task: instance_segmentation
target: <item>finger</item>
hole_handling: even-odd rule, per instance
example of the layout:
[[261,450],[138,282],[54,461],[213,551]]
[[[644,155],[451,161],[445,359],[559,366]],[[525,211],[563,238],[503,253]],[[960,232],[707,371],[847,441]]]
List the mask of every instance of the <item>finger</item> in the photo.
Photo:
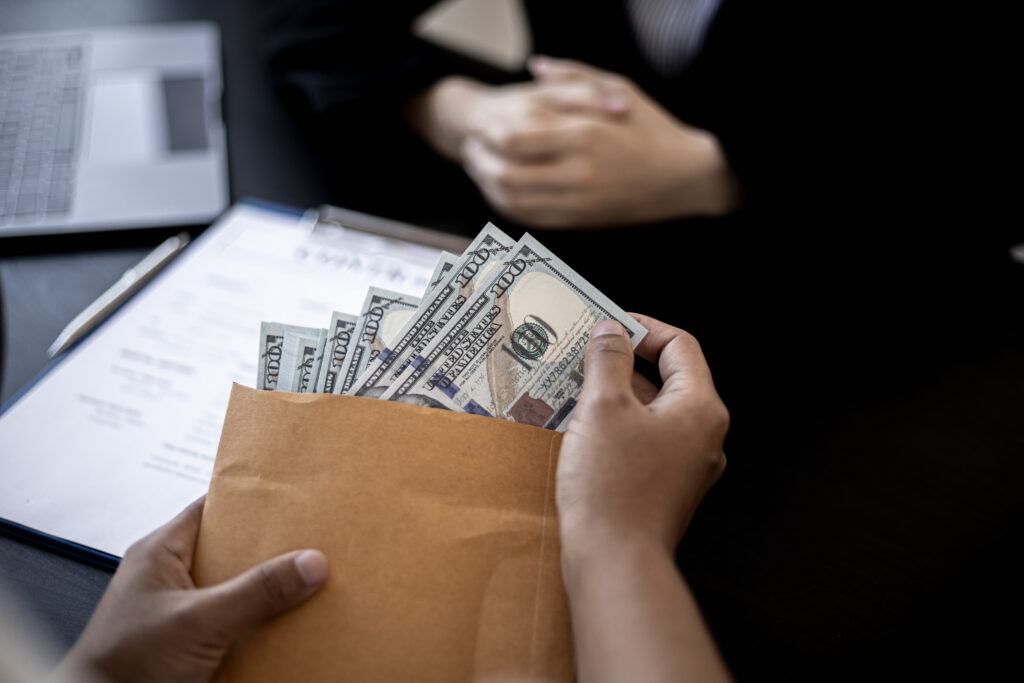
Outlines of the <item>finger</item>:
[[637,354],[658,365],[663,386],[658,399],[669,397],[682,391],[691,391],[695,388],[713,389],[711,373],[699,344],[693,336],[683,330],[642,314],[630,313],[634,318],[649,331],[636,348]]
[[605,71],[580,61],[552,57],[544,55],[534,55],[528,59],[527,65],[530,72],[534,77],[543,80],[597,79],[601,80],[608,79],[615,75],[610,72]]
[[[699,345],[686,331],[646,315],[631,312],[630,315],[648,331],[635,350],[637,355],[649,361],[658,365],[661,371],[661,358],[664,351],[675,339],[682,336],[692,338],[694,343],[685,345],[687,357],[696,368],[703,369],[707,367]],[[662,380],[667,379],[662,373]]]
[[165,557],[164,553],[168,553],[186,569],[190,569],[206,498],[205,494],[189,505],[173,519],[136,543],[125,553],[125,558],[153,560],[159,560]]
[[279,556],[250,569],[231,580],[199,591],[198,601],[200,616],[208,620],[222,633],[235,637],[304,601],[319,589],[326,579],[328,571],[327,557],[321,552],[316,550],[299,550]]
[[581,405],[604,399],[623,401],[635,400],[632,391],[632,383],[634,356],[629,339],[622,325],[613,319],[599,322],[593,329],[585,351],[584,368],[584,381],[580,401]]
[[559,117],[559,122],[539,124],[525,124],[519,121],[509,121],[493,119],[473,128],[470,132],[469,138],[478,140],[494,151],[505,156],[527,159],[547,159],[587,149],[592,139],[591,133],[593,122],[585,119]]
[[632,387],[633,393],[643,405],[649,405],[657,396],[660,390],[652,382],[641,374],[634,371],[632,378]]
[[467,156],[465,170],[492,207],[503,215],[522,224],[537,228],[567,228],[580,226],[586,214],[583,192],[559,187],[550,187],[540,184],[533,187],[516,187],[515,183],[487,171],[484,164]]
[[570,164],[565,159],[544,161],[527,161],[506,156],[490,147],[477,137],[471,136],[464,141],[462,147],[462,157],[467,171],[473,178],[507,191],[517,191],[558,192],[572,189],[578,182]]
[[538,89],[535,97],[544,105],[561,113],[610,115],[614,118],[621,118],[630,112],[629,101],[619,87],[612,87],[600,82],[589,80],[557,82]]
[[563,86],[570,84],[589,85],[600,92],[605,113],[623,117],[632,111],[631,96],[633,89],[629,80],[620,74],[616,74],[593,67],[586,62],[537,55],[528,61],[529,72],[539,81],[546,84],[559,84]]
[[554,58],[540,55],[531,58],[528,62],[529,71],[540,82],[566,84],[576,82],[590,84],[601,92],[604,108],[611,114],[626,115],[631,110],[629,81],[619,74],[606,71],[580,61]]

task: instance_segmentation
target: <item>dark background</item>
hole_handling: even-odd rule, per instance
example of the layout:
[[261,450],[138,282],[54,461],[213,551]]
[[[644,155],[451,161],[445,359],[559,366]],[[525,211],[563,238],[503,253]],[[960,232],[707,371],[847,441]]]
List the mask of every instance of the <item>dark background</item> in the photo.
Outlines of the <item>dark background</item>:
[[[1009,661],[1017,643],[1022,456],[1024,452],[1024,267],[1009,260],[1008,246],[1023,239],[1010,203],[1009,177],[992,172],[991,155],[1007,158],[1010,137],[995,134],[1002,89],[980,86],[978,66],[998,81],[999,19],[955,15],[937,24],[938,6],[929,14],[882,12],[857,18],[848,8],[805,16],[806,62],[822,65],[780,91],[802,91],[804,139],[793,148],[817,153],[780,162],[779,171],[803,179],[799,203],[725,221],[653,227],[626,250],[620,233],[588,234],[585,248],[570,256],[576,235],[541,238],[626,308],[654,312],[694,332],[702,342],[718,387],[733,416],[727,472],[701,508],[677,555],[729,666],[741,679],[822,680],[993,674]],[[232,199],[257,197],[303,207],[329,202],[370,209],[318,152],[306,123],[287,112],[274,92],[263,56],[264,28],[251,2],[7,0],[0,6],[0,31],[14,31],[209,18],[221,24]],[[46,365],[45,350],[66,323],[172,230],[0,241],[3,345],[1,398],[9,399]],[[73,642],[109,580],[109,572],[0,536],[0,574],[65,648]],[[452,218],[401,199],[435,191],[396,185],[393,214],[428,225],[467,231],[493,215],[468,200]],[[656,289],[661,297],[639,301],[622,290],[614,265],[624,251],[639,255],[633,290]],[[456,173],[435,189],[439,196],[462,196]]]

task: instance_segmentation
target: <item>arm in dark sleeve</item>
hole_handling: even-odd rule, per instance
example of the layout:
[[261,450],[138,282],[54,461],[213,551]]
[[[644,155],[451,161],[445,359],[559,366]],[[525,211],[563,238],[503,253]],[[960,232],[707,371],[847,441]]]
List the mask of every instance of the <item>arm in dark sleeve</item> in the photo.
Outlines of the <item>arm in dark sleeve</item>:
[[761,205],[764,200],[778,198],[776,184],[784,183],[785,147],[794,141],[783,131],[797,121],[792,116],[793,99],[785,94],[792,74],[778,68],[782,55],[779,49],[788,31],[778,26],[779,13],[757,7],[761,4],[723,0],[706,36],[702,51],[669,96],[676,114],[685,122],[709,131],[715,135],[731,168],[741,183],[748,207]]
[[844,109],[850,105],[836,94],[850,87],[845,75],[837,66],[842,45],[838,30],[829,33],[830,25],[810,3],[799,2],[788,5],[723,0],[705,41],[705,46],[685,84],[674,96],[681,119],[715,134],[725,155],[744,188],[748,209],[800,210],[812,213],[835,205],[828,197],[839,183],[837,174],[851,171],[841,163],[851,139],[849,124],[856,124]]
[[266,58],[273,84],[297,121],[312,151],[321,159],[331,193],[323,200],[357,210],[456,230],[479,226],[479,209],[466,209],[471,219],[447,220],[451,206],[474,207],[482,200],[460,168],[441,159],[403,120],[401,104],[447,75],[460,74],[487,81],[490,73],[470,61],[413,36],[412,25],[437,0],[262,0]]
[[396,117],[399,103],[451,71],[451,67],[440,53],[413,36],[411,30],[414,20],[436,0],[389,0],[385,3],[362,0],[264,0],[268,61],[275,84],[291,105],[318,118],[335,110],[345,111],[348,116],[393,113]]

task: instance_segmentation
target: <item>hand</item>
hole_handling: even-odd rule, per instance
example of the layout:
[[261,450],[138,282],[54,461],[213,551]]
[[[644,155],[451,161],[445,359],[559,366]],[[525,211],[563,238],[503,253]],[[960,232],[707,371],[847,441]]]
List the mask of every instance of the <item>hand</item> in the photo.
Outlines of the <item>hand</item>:
[[697,341],[684,331],[648,317],[634,316],[649,332],[636,350],[639,355],[658,364],[663,385],[660,391],[633,369],[634,355],[623,327],[612,320],[596,325],[586,349],[584,383],[580,400],[560,449],[556,494],[564,549],[570,561],[574,554],[597,548],[606,554],[621,539],[649,541],[671,554],[704,495],[723,473],[726,460],[722,449],[729,416],[713,386],[711,375]]
[[553,121],[493,118],[475,126],[463,144],[462,154],[466,170],[496,210],[526,224],[550,228],[595,227],[642,223],[689,215],[722,215],[738,204],[738,187],[714,135],[678,121],[626,78],[579,63],[543,58],[530,63],[541,87],[577,87],[581,83],[624,100],[629,114],[618,119],[595,115],[582,108],[570,115],[561,107],[562,116]]
[[209,681],[235,639],[276,615],[299,604],[315,593],[327,577],[327,558],[317,550],[297,550],[265,562],[220,585],[196,589],[190,575],[192,559],[205,499],[197,500],[171,522],[134,544],[127,552],[83,634],[57,670],[57,680],[144,681]]
[[549,228],[608,226],[657,221],[682,216],[724,214],[739,205],[740,189],[714,135],[678,121],[626,78],[576,62],[536,57],[530,64],[536,79],[533,83],[491,88],[460,78],[443,82],[420,98],[409,112],[410,123],[443,154],[460,162],[494,208],[523,224]]
[[484,127],[492,129],[496,135],[522,127],[557,127],[574,121],[565,114],[587,114],[615,119],[629,115],[629,104],[620,88],[608,88],[597,81],[553,81],[544,84],[537,82],[492,87],[463,77],[454,76],[445,78],[406,102],[404,112],[407,123],[441,155],[462,164],[462,146],[470,133]]
[[673,551],[703,496],[720,476],[726,463],[722,448],[729,417],[714,388],[698,343],[686,332],[644,316],[634,316],[649,331],[636,353],[658,364],[663,385],[660,390],[633,371],[633,350],[621,324],[606,320],[595,327],[586,350],[583,390],[560,450],[556,490],[562,545],[562,570],[572,615],[578,679],[588,681],[729,681],[729,675],[702,620],[699,610],[673,560]]

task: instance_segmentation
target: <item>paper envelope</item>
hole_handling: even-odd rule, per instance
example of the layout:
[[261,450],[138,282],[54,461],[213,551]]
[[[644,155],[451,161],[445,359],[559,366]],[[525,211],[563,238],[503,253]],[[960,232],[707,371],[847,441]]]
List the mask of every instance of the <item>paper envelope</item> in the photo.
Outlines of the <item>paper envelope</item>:
[[218,681],[466,681],[489,675],[516,675],[570,681],[573,674],[570,623],[560,569],[560,548],[554,496],[556,461],[562,434],[512,422],[365,398],[258,391],[234,385],[204,513],[193,569],[196,584],[203,586],[223,581],[266,559],[290,550],[311,547],[326,552],[331,570],[324,588],[306,603],[254,632],[231,651],[220,671]]

